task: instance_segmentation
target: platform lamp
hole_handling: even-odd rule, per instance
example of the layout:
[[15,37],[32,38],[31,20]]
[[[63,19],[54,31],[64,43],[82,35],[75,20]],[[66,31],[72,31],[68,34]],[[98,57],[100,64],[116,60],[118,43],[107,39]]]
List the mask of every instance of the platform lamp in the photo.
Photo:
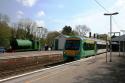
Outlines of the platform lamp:
[[[104,13],[104,15],[109,16],[110,16],[110,39],[111,37],[112,31],[112,16],[115,15],[120,14],[117,12],[113,12],[115,13]],[[112,47],[111,44],[112,40],[111,38],[110,40],[110,62],[112,62]]]

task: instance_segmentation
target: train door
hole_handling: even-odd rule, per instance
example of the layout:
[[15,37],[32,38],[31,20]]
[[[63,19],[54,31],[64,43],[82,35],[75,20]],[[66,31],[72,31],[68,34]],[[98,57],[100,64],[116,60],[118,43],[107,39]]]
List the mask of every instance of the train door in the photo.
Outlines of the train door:
[[58,50],[58,39],[56,39],[55,42],[55,50]]

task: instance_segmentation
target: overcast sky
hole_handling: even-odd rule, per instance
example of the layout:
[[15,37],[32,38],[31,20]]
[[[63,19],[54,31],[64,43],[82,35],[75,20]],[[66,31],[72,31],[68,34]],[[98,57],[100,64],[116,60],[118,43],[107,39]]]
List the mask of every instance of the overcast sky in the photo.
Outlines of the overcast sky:
[[[105,16],[102,14],[107,13],[107,12],[96,3],[95,0],[0,0],[0,13],[5,14],[7,14],[10,18],[12,22],[15,22],[22,18],[29,18],[37,22],[38,25],[46,27],[49,31],[53,31],[56,30],[58,31],[62,29],[65,25],[69,25],[73,27],[73,28],[77,25],[86,25],[90,28],[93,33],[108,33],[110,29],[109,28],[109,16]],[[125,0],[97,0],[100,4],[104,6],[109,12],[119,12],[119,14],[114,16],[113,17],[113,31],[120,31],[121,29],[125,29]]]

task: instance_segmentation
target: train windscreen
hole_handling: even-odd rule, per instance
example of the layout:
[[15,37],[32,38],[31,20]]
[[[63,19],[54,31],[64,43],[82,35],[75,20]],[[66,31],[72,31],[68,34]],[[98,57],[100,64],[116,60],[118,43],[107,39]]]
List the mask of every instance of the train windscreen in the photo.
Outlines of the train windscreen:
[[65,50],[79,50],[80,46],[80,40],[66,40]]

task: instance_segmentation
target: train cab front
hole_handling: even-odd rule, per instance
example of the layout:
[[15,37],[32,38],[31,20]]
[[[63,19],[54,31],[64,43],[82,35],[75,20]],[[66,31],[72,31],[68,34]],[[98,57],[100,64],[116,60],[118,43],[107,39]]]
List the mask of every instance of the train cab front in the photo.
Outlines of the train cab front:
[[63,52],[63,56],[65,61],[69,61],[76,60],[80,59],[80,39],[72,38],[68,39],[66,39],[65,48]]

